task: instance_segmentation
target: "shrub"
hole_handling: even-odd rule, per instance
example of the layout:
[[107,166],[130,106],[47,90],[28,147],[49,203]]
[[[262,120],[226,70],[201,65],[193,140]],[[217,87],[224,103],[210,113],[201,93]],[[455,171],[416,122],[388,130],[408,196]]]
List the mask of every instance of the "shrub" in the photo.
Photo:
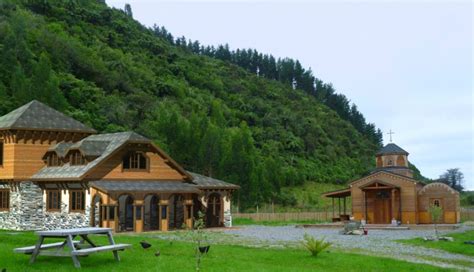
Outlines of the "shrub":
[[317,239],[313,237],[308,234],[305,234],[304,237],[303,245],[304,245],[306,249],[308,249],[313,257],[315,257],[320,253],[332,245],[330,242],[327,242],[323,239]]

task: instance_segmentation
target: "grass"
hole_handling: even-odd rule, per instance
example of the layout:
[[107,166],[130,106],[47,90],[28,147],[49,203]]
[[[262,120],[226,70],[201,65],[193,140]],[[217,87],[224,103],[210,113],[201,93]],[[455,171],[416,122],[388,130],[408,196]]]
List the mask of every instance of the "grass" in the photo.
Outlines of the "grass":
[[454,242],[444,241],[425,241],[421,238],[417,238],[408,240],[400,240],[399,242],[412,245],[421,246],[425,247],[438,249],[446,251],[453,253],[464,254],[462,255],[474,256],[474,245],[468,245],[463,243],[466,241],[474,241],[474,230],[470,230],[462,233],[455,233],[442,236],[449,236],[454,238]]
[[313,220],[299,220],[279,221],[256,221],[252,219],[244,218],[234,218],[233,220],[233,224],[234,226],[253,225],[276,226],[283,226],[301,224],[314,224],[323,223],[325,222]]
[[[316,258],[311,257],[309,253],[302,249],[287,249],[253,248],[241,246],[223,245],[212,245],[208,256],[204,257],[202,264],[202,271],[345,271],[452,271],[432,266],[412,263],[392,259],[375,257],[337,251],[323,252]],[[134,246],[130,249],[120,253],[121,262],[115,262],[110,251],[80,258],[83,271],[194,271],[194,262],[193,247],[190,243],[174,241],[172,243],[147,236],[116,235],[115,240],[119,243],[129,243]],[[15,271],[75,271],[71,258],[64,258],[40,256],[33,265],[28,265],[29,255],[13,254],[13,248],[18,247],[32,245],[36,242],[36,236],[30,232],[14,234],[7,232],[0,232],[0,269],[5,268],[10,272]],[[144,239],[154,245],[148,250],[142,249],[138,243]],[[105,243],[105,237],[93,237],[98,243]],[[154,254],[158,248],[162,255],[156,258]]]

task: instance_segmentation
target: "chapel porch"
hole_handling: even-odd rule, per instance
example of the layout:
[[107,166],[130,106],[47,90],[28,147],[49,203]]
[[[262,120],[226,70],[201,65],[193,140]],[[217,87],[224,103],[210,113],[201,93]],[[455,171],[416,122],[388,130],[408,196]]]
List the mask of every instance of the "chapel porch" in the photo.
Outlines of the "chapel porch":
[[[401,199],[401,188],[395,185],[377,180],[356,188],[352,187],[325,193],[322,195],[332,199],[332,222],[346,221],[350,219],[350,213],[357,220],[365,220],[366,224],[391,224],[392,220],[401,221],[402,202]],[[351,210],[349,213],[346,205],[348,197],[351,197]],[[352,195],[355,189],[356,194]]]
[[[347,198],[351,196],[351,191],[350,187],[345,189],[328,192],[322,195],[324,196],[332,199],[332,222],[336,222],[347,221],[350,219],[350,215],[347,212],[346,202],[346,198]],[[336,215],[335,199],[337,199],[337,205],[338,209],[337,210],[337,214]],[[341,198],[342,200],[342,210],[341,207]]]

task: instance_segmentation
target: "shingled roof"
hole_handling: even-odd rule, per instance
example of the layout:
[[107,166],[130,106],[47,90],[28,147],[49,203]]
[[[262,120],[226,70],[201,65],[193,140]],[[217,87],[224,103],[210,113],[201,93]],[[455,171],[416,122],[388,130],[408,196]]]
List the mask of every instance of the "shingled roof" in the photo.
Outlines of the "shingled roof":
[[[68,163],[58,167],[45,167],[32,176],[32,180],[59,179],[79,179],[89,171],[107,158],[115,151],[128,142],[139,143],[152,143],[150,140],[134,132],[123,132],[119,133],[104,134],[92,135],[71,146],[67,149],[62,151],[65,155],[73,146],[80,149],[88,146],[85,152],[92,152],[97,158],[85,165],[75,165],[73,166]],[[95,151],[90,151],[88,144],[84,144],[85,142],[89,142],[95,145],[100,142],[101,152]],[[63,148],[64,146],[60,145],[55,147]]]
[[217,179],[201,175],[196,173],[190,172],[188,170],[188,174],[189,172],[193,178],[192,182],[196,184],[198,188],[203,189],[238,189],[241,187],[240,186],[222,181]]
[[376,155],[386,155],[391,154],[404,155],[408,155],[409,153],[397,145],[393,143],[389,143],[378,151]]
[[146,181],[134,180],[125,181],[123,180],[111,180],[107,181],[103,180],[91,182],[91,186],[103,191],[107,193],[114,192],[146,192],[150,193],[155,192],[182,193],[200,193],[199,189],[195,185],[183,182],[177,181],[167,181],[159,180],[155,181],[145,180]]
[[65,142],[61,142],[49,148],[45,156],[50,152],[56,152],[56,154],[60,157],[64,157],[68,151],[69,149],[73,144],[74,143]]
[[0,130],[13,129],[25,129],[48,130],[73,132],[90,133],[97,133],[94,129],[90,128],[76,120],[63,114],[40,102],[35,100],[1,117],[0,118]]

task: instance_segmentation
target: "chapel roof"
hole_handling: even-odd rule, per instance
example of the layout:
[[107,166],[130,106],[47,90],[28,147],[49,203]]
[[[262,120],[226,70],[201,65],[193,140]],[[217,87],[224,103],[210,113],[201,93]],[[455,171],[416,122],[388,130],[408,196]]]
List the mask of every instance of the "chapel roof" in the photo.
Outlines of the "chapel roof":
[[0,117],[0,130],[13,129],[29,129],[38,130],[61,131],[71,132],[92,133],[97,133],[94,129],[90,128],[78,121],[38,101],[34,100],[18,108],[5,115]]
[[408,155],[409,153],[397,145],[393,143],[389,143],[378,151],[376,154],[377,155],[388,155],[393,154]]

